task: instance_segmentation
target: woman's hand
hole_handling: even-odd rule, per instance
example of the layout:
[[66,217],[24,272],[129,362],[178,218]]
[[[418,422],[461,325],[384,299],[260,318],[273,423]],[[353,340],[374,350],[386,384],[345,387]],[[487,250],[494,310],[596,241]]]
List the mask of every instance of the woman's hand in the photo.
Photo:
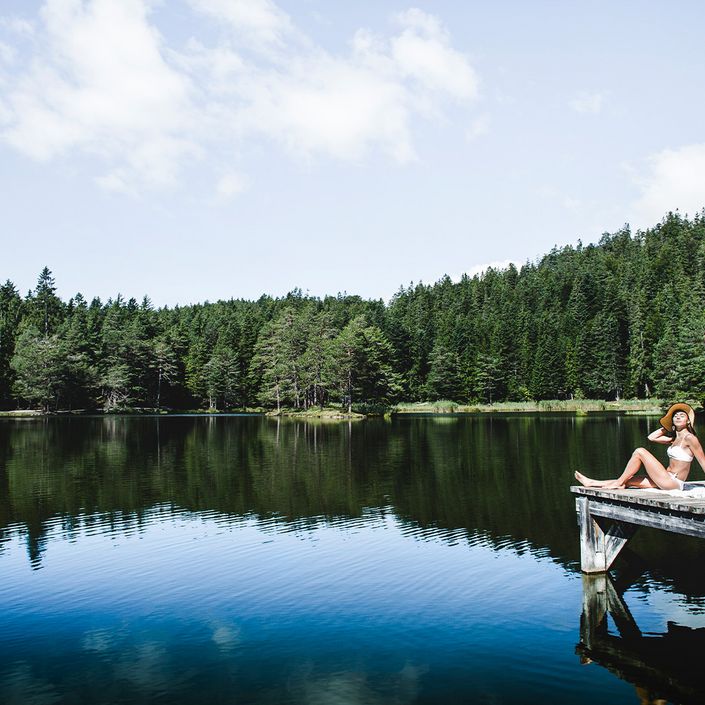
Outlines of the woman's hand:
[[648,435],[648,440],[654,442],[662,444],[672,444],[673,438],[668,435],[666,431],[663,427],[659,427],[657,430]]

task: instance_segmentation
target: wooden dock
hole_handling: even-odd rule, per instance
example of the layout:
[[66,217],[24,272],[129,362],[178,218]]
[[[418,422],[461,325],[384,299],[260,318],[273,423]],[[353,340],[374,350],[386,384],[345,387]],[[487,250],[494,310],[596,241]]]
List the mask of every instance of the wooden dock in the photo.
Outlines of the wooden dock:
[[[603,573],[608,570],[619,553],[640,526],[644,526],[705,539],[705,493],[701,490],[688,497],[686,493],[679,496],[673,496],[661,491],[640,489],[610,490],[574,486],[570,489],[576,496],[576,508],[580,530],[581,552],[581,568],[584,573]],[[693,482],[687,484],[692,487],[705,487],[705,482]]]

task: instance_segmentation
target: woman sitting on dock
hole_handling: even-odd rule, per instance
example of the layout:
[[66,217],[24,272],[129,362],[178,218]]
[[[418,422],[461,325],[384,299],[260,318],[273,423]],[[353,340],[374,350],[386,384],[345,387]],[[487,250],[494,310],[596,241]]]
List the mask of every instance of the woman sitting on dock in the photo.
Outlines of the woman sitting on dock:
[[[638,488],[647,489],[682,490],[687,479],[693,459],[697,459],[702,469],[705,470],[705,454],[693,428],[696,413],[688,404],[680,403],[671,406],[660,420],[661,427],[649,435],[648,440],[668,446],[669,465],[667,469],[654,455],[644,448],[638,448],[634,451],[623,472],[618,479],[600,481],[592,479],[576,471],[574,476],[585,487],[608,489]],[[643,465],[648,477],[633,478]]]

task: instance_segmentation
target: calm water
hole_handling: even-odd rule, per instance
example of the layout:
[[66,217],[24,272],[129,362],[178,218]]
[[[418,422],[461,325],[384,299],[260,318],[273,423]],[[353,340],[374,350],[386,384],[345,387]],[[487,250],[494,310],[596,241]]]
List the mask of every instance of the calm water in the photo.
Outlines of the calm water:
[[641,529],[608,586],[630,619],[609,617],[590,653],[592,663],[581,665],[581,609],[591,584],[581,578],[574,501],[568,490],[576,467],[602,478],[614,473],[655,424],[655,419],[610,417],[579,419],[546,416],[408,418],[320,424],[252,417],[86,418],[0,421],[0,703],[396,703],[640,703],[662,694],[672,702],[698,702],[705,691],[705,542]]

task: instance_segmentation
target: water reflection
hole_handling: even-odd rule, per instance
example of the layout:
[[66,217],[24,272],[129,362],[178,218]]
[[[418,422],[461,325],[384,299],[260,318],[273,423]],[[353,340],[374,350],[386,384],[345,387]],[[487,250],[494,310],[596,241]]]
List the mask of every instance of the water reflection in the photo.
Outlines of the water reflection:
[[[369,508],[392,512],[418,540],[483,542],[549,556],[572,568],[578,560],[574,510],[567,490],[574,467],[609,474],[649,430],[649,419],[515,417],[412,418],[358,423],[318,423],[255,417],[83,418],[0,422],[0,549],[9,536],[19,533],[26,538],[29,559],[40,568],[48,531],[58,524],[69,541],[78,523],[113,533],[139,531],[149,511],[184,511],[219,515],[229,521],[254,516],[265,525],[273,521],[300,530],[338,521],[363,520]],[[682,549],[702,556],[696,542],[685,542]]]
[[[583,575],[583,604],[580,625],[580,640],[575,650],[584,665],[597,664],[607,669],[621,679],[634,685],[641,704],[669,702],[677,703],[701,703],[705,689],[705,672],[701,664],[701,656],[705,647],[705,627],[693,628],[668,621],[666,633],[643,633],[609,575]],[[612,619],[617,634],[609,632],[608,616]]]
[[[620,703],[633,697],[633,686],[600,667],[582,668],[574,652],[581,580],[574,503],[568,489],[574,467],[591,468],[597,476],[614,474],[615,458],[625,457],[648,431],[647,419],[528,417],[405,418],[329,424],[252,417],[86,418],[0,422],[0,702],[141,702],[372,703],[525,702]],[[618,566],[616,591],[631,605],[642,636],[626,633],[627,641],[675,631],[653,622],[652,612],[693,628],[686,616],[704,608],[702,571],[705,543],[643,530],[630,545],[633,555]],[[596,649],[598,636],[616,637],[597,622],[591,644]]]

